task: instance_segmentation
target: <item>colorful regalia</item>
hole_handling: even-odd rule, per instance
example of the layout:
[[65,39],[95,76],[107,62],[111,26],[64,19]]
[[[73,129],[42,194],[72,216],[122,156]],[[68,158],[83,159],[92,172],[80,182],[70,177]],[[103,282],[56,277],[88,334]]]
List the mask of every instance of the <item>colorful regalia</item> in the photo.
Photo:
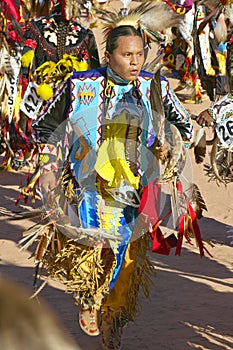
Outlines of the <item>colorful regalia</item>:
[[[154,223],[155,217],[147,222],[139,215],[145,208],[140,206],[144,189],[158,178],[160,173],[154,147],[156,138],[150,102],[150,85],[153,74],[143,71],[135,82],[129,82],[115,76],[110,69],[102,68],[95,70],[73,73],[68,83],[62,83],[59,94],[49,101],[33,125],[37,135],[39,144],[41,172],[45,173],[54,170],[61,176],[59,189],[45,198],[45,206],[54,219],[49,223],[50,231],[55,221],[52,242],[59,241],[62,247],[53,249],[48,240],[45,254],[37,261],[45,266],[49,274],[66,284],[68,291],[74,292],[77,304],[103,310],[107,308],[119,311],[117,318],[133,320],[138,307],[137,296],[140,284],[148,294],[148,278],[152,270],[145,253],[150,247],[151,237],[147,234],[150,224]],[[188,120],[188,115],[170,88],[167,80],[161,76],[162,97],[166,119],[177,127],[185,144],[189,144],[192,134],[192,127]],[[151,203],[153,214],[159,216],[159,199],[160,187],[155,184],[157,201]],[[126,279],[129,285],[124,285],[122,294],[117,292]],[[69,125],[70,134],[65,136],[66,124]],[[170,249],[168,247],[165,254],[169,254]],[[63,145],[59,140],[64,140]],[[68,153],[68,163],[66,158]],[[146,201],[144,196],[144,206]]]
[[61,79],[67,79],[67,76],[73,71],[84,70],[99,67],[99,61],[98,52],[94,36],[90,30],[79,23],[77,19],[77,13],[71,18],[65,18],[61,9],[61,4],[60,2],[52,7],[53,9],[50,14],[43,14],[38,18],[31,13],[31,17],[21,24],[23,36],[20,53],[19,64],[16,86],[17,94],[17,105],[11,119],[6,126],[6,132],[10,134],[9,147],[11,152],[6,154],[5,161],[11,167],[17,170],[31,163],[34,165],[36,147],[31,128],[31,122],[35,117],[43,103],[51,97],[55,91]]
[[[46,178],[57,176],[57,186],[44,194],[44,215],[40,224],[44,223],[43,228],[39,225],[25,233],[26,237],[19,242],[24,248],[29,246],[35,239],[39,240],[35,253],[37,272],[41,266],[45,268],[48,275],[64,283],[68,292],[73,292],[76,304],[80,306],[79,320],[81,328],[90,335],[98,335],[97,314],[101,310],[104,349],[120,349],[117,332],[129,321],[134,319],[139,307],[137,295],[142,288],[145,295],[149,295],[150,276],[154,269],[147,256],[148,248],[159,253],[168,255],[172,247],[177,247],[176,254],[180,254],[183,236],[190,242],[189,234],[194,235],[199,245],[201,255],[204,254],[202,241],[198,231],[194,213],[183,189],[179,177],[185,162],[185,148],[191,141],[193,128],[189,121],[189,116],[171,89],[167,80],[158,73],[154,75],[142,70],[136,80],[130,81],[120,78],[108,67],[80,72],[75,72],[67,79],[60,81],[54,94],[43,106],[33,123],[39,154],[39,163],[38,172],[43,175],[42,183],[46,185]],[[165,237],[160,227],[162,220],[160,207],[161,183],[173,183],[179,208],[178,221],[174,214],[175,225],[179,232]],[[166,168],[162,176],[160,172],[158,148],[165,141],[171,144]],[[142,26],[148,9],[151,5],[143,5],[144,17],[137,16],[136,24],[140,19]],[[114,335],[116,347],[106,343],[106,335],[109,331],[108,341]],[[165,216],[171,215],[173,211],[171,208]],[[142,33],[150,34],[147,29]],[[182,207],[182,197],[185,202]],[[94,322],[95,328],[90,327]],[[106,32],[112,28],[107,27]]]

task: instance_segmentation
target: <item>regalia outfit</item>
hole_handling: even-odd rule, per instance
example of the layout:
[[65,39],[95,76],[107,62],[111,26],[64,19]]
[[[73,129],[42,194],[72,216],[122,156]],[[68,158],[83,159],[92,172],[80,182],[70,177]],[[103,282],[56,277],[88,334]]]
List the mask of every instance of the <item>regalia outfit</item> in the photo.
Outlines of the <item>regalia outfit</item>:
[[[24,100],[29,93],[25,95],[26,89],[30,87],[29,83],[36,83],[46,89],[45,83],[48,78],[47,74],[39,75],[40,66],[43,70],[44,65],[49,65],[56,64],[54,69],[62,71],[67,69],[67,61],[75,60],[77,62],[81,63],[81,70],[92,69],[100,66],[97,45],[92,31],[79,23],[76,18],[66,19],[62,13],[60,3],[54,7],[52,12],[49,16],[30,19],[24,26],[24,43],[21,60],[22,62],[19,80],[19,86],[21,97],[20,117],[15,126],[16,131],[19,140],[23,138],[22,144],[18,144],[17,150],[15,150],[15,157],[12,161],[12,165],[16,170],[27,164],[31,154],[33,156],[35,146],[31,129],[31,121],[34,117],[32,110],[25,114],[25,104],[27,109],[28,102]],[[51,78],[46,87],[56,91],[56,74],[53,70],[54,79],[51,85]],[[73,70],[78,70],[80,68],[69,66],[69,73]],[[38,94],[44,100],[44,94]]]
[[[131,82],[123,80],[112,72],[110,68],[101,68],[93,70],[73,73],[68,83],[62,83],[58,95],[53,97],[41,112],[33,126],[36,133],[40,156],[41,173],[52,171],[60,173],[62,188],[58,196],[65,198],[65,204],[58,215],[58,207],[51,211],[57,220],[56,229],[63,228],[58,235],[63,247],[60,251],[49,249],[42,259],[48,273],[66,284],[68,290],[74,292],[75,302],[83,308],[87,307],[102,311],[102,326],[109,330],[109,323],[121,327],[127,322],[134,319],[139,307],[137,297],[140,287],[147,296],[149,292],[149,277],[153,270],[145,252],[151,248],[151,238],[147,233],[150,219],[138,221],[139,213],[144,211],[140,207],[141,195],[148,184],[159,176],[159,169],[154,150],[156,135],[153,126],[153,120],[150,102],[150,83],[154,75],[143,70],[136,81]],[[161,76],[162,97],[166,119],[177,127],[185,144],[188,145],[192,136],[192,126],[189,122],[188,115],[170,88],[167,79]],[[74,227],[77,227],[77,235],[74,240],[69,238]],[[69,124],[70,135],[64,135],[65,124]],[[103,345],[106,349],[110,348],[103,337]],[[69,225],[64,224],[65,217],[69,219]],[[46,206],[50,198],[46,198]],[[64,140],[63,145],[59,140]],[[159,202],[159,190],[157,199]],[[157,204],[153,203],[155,209]],[[100,240],[98,235],[102,235]]]
[[[39,157],[39,174],[54,172],[57,176],[57,187],[44,196],[45,220],[50,214],[51,220],[44,225],[45,232],[38,230],[34,227],[36,238],[40,237],[35,254],[35,260],[37,267],[42,265],[50,276],[64,283],[68,292],[73,292],[76,304],[80,306],[79,322],[82,329],[90,335],[98,335],[98,316],[102,332],[102,345],[104,349],[120,349],[120,339],[122,327],[134,319],[139,310],[138,295],[141,290],[148,296],[151,277],[154,269],[147,256],[148,250],[168,255],[172,247],[177,247],[176,254],[180,253],[183,234],[188,239],[188,230],[183,220],[193,222],[185,214],[182,219],[178,237],[165,237],[159,227],[161,222],[160,201],[161,190],[160,181],[173,181],[182,168],[184,151],[190,144],[193,128],[189,121],[189,116],[171,89],[166,77],[159,77],[155,82],[153,74],[143,70],[135,81],[126,81],[115,75],[109,66],[81,72],[75,72],[67,79],[60,81],[54,94],[43,106],[32,125],[35,134]],[[154,20],[148,31],[145,24],[152,19],[151,11],[162,13],[167,26],[178,21],[179,16],[168,8],[165,3],[140,5],[143,14],[137,13],[136,23],[143,21],[144,34],[147,38],[158,31]],[[156,148],[163,136],[173,142],[176,155],[181,161],[176,168],[177,159],[166,176],[161,176]],[[112,14],[106,19],[106,12],[101,12],[107,23],[107,30],[113,29],[111,18],[119,17]],[[27,247],[33,242],[31,231],[29,241],[25,237],[20,243]],[[172,138],[170,124],[177,136]],[[156,97],[152,103],[151,96],[156,90]],[[89,314],[89,321],[83,316]],[[124,24],[123,16],[119,24]],[[153,80],[154,90],[150,88]],[[154,110],[160,104],[160,110]],[[166,215],[172,214],[170,209]],[[132,13],[135,22],[135,12]]]

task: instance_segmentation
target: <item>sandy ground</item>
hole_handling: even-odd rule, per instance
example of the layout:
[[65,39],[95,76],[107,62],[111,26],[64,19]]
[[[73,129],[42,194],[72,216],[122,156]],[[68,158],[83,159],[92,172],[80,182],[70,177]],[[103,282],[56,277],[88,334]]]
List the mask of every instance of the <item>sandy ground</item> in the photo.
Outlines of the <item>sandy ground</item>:
[[[232,321],[233,283],[233,182],[226,187],[209,181],[203,170],[203,164],[199,165],[195,163],[192,150],[189,151],[191,162],[190,173],[194,182],[198,185],[205,200],[208,209],[199,224],[204,239],[214,242],[214,248],[208,247],[213,257],[207,256],[200,258],[198,251],[195,247],[184,245],[181,256],[175,256],[173,250],[169,256],[163,256],[153,253],[149,254],[157,272],[151,292],[150,299],[140,298],[142,310],[136,321],[128,326],[123,332],[123,350],[187,350],[191,349],[208,350],[233,350],[233,325]],[[38,202],[34,205],[24,205],[22,201],[16,208],[15,201],[19,194],[19,185],[25,181],[26,172],[8,172],[0,171],[0,213],[0,255],[1,273],[26,287],[33,293],[33,259],[30,259],[31,251],[19,251],[17,244],[22,237],[22,231],[32,225],[33,221],[29,219],[19,220],[11,220],[7,213],[13,211],[19,211],[39,206]],[[74,304],[72,295],[64,293],[62,286],[56,283],[49,283],[39,295],[39,301],[46,301],[60,320],[66,331],[74,339],[81,349],[90,350],[100,349],[99,345],[100,341],[99,337],[88,337],[80,329],[78,323],[78,309]],[[200,104],[185,104],[186,109],[195,114],[210,106],[210,100],[206,101]],[[172,87],[177,86],[178,80],[170,79]],[[209,164],[209,149],[204,162]]]

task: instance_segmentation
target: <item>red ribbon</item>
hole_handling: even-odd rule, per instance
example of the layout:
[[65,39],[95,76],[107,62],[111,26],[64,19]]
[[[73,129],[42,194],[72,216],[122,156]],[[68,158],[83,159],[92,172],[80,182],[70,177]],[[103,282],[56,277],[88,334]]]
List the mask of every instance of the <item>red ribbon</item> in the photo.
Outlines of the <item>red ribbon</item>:
[[190,203],[188,201],[188,209],[191,219],[191,224],[189,227],[194,235],[195,235],[195,239],[196,238],[200,253],[200,256],[204,256],[204,247],[202,239],[201,234],[198,223],[197,222],[196,214]]
[[[171,214],[170,210],[163,218],[159,218],[159,212],[161,197],[161,185],[156,182],[156,180],[152,180],[143,190],[143,191],[140,203],[139,212],[140,219],[142,220],[144,229],[148,232],[150,236],[153,241],[152,246],[152,251],[158,253],[158,254],[169,255],[170,249],[176,245],[176,238],[173,234],[165,238],[159,226],[165,218]],[[149,229],[152,224],[152,230]]]
[[15,18],[16,21],[19,21],[20,19],[20,15],[19,10],[15,4],[14,0],[2,0],[6,3],[7,7],[7,13],[6,13],[8,20],[11,20],[11,16]]
[[174,4],[172,3],[168,0],[162,0],[175,12],[176,12]]
[[184,231],[184,216],[180,216],[179,220],[179,224],[178,239],[176,248],[175,255],[179,255],[181,254],[181,250],[183,241]]

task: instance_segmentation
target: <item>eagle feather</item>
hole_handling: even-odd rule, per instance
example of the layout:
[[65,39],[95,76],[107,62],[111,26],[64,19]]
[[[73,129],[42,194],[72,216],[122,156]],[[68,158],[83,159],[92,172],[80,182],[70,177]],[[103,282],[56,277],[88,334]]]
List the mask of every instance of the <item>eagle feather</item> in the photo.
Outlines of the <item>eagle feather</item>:
[[204,210],[207,211],[207,207],[205,202],[198,187],[195,183],[192,183],[191,186],[191,195],[190,202],[196,214],[197,218],[197,219],[201,219],[203,216],[203,212]]

